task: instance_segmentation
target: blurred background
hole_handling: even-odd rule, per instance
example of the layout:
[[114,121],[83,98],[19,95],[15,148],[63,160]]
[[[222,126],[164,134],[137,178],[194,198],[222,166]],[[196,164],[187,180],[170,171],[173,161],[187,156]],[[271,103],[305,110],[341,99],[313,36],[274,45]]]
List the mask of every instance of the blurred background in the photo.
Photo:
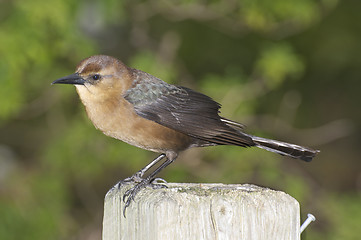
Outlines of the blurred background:
[[251,183],[284,191],[297,199],[301,205],[301,215],[304,220],[309,212],[317,216],[317,221],[308,227],[302,239],[358,239],[361,234],[361,113],[360,109],[361,97],[361,1],[315,0],[236,0],[224,1],[180,0],[120,1],[114,0],[92,1],[52,0],[1,0],[0,6],[0,239],[101,239],[103,199],[107,191],[118,181],[131,175],[157,155],[107,137],[95,129],[88,118],[73,86],[49,85],[53,80],[72,73],[79,61],[93,54],[107,54],[118,58],[128,65],[150,73],[170,83],[186,86],[207,94],[223,105],[222,116],[244,123],[250,133],[320,149],[321,153],[309,164],[258,149],[244,149],[237,147],[220,147],[193,149],[183,153],[172,166],[163,171],[160,176],[171,182],[200,182]]

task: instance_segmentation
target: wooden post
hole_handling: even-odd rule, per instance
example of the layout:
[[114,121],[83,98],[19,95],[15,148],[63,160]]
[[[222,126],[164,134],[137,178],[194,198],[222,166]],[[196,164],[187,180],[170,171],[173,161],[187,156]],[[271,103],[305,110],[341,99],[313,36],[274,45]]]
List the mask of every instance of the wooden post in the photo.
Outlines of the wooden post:
[[299,204],[294,198],[282,192],[247,184],[240,185],[178,183],[167,183],[168,188],[159,189],[145,188],[140,191],[126,212],[126,218],[124,218],[122,197],[125,191],[134,185],[123,185],[121,189],[113,189],[108,192],[105,199],[103,226],[103,240],[138,239],[155,239],[160,240],[193,239],[197,240],[222,239],[263,240],[300,240],[300,213]]

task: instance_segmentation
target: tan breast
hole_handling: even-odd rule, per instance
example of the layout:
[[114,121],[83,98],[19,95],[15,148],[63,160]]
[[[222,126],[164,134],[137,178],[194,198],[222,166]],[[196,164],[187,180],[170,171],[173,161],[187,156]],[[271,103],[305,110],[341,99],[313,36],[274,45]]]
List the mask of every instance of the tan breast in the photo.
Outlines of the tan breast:
[[102,98],[102,102],[92,98],[84,97],[84,93],[79,94],[82,101],[86,108],[87,114],[97,129],[100,129],[104,134],[123,141],[129,144],[148,150],[156,152],[166,152],[167,150],[171,150],[177,152],[188,148],[192,141],[191,137],[141,117],[134,112],[133,106],[122,97],[109,99]]

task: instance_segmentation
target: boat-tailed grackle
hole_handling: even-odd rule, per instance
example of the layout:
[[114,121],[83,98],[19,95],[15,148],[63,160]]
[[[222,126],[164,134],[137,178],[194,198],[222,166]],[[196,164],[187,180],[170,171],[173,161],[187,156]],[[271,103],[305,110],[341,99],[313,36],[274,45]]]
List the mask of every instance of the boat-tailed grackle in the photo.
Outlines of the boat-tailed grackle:
[[[97,129],[101,130],[104,134],[141,148],[162,154],[131,177],[120,182],[133,182],[137,183],[134,187],[127,191],[123,197],[125,203],[124,212],[140,189],[152,183],[156,175],[164,168],[174,161],[180,152],[189,148],[220,145],[234,145],[248,148],[253,146],[283,155],[307,161],[311,161],[319,151],[297,145],[250,135],[245,133],[242,124],[233,121],[219,116],[220,105],[209,97],[188,88],[169,84],[145,72],[128,67],[119,60],[109,56],[101,55],[96,55],[83,60],[77,67],[74,74],[55,80],[53,84],[74,84],[89,117]],[[166,157],[165,161],[145,178],[142,176],[152,167]]]

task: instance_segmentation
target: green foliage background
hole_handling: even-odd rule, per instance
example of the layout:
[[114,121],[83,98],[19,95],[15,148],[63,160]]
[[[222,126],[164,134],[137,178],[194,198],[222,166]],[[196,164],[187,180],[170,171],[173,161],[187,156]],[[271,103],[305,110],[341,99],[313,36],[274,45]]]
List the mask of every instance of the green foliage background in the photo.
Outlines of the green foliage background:
[[160,175],[169,181],[193,182],[253,183],[285,191],[301,202],[302,218],[310,211],[319,219],[305,231],[303,239],[357,239],[361,234],[361,174],[360,154],[361,52],[361,2],[348,0],[341,1],[333,0],[235,0],[229,1],[173,0],[127,1],[105,0],[101,1],[43,0],[2,0],[0,6],[0,239],[100,239],[101,233],[103,198],[108,189],[119,180],[129,176],[150,161],[156,155],[104,136],[89,121],[73,87],[69,86],[50,86],[53,80],[72,73],[78,61],[95,54],[107,54],[119,58],[128,65],[148,72],[168,82],[193,88],[210,96],[222,104],[222,115],[246,124],[248,132],[318,148],[322,153],[311,163],[299,162],[257,149],[242,149],[235,147],[219,147],[189,150]]

